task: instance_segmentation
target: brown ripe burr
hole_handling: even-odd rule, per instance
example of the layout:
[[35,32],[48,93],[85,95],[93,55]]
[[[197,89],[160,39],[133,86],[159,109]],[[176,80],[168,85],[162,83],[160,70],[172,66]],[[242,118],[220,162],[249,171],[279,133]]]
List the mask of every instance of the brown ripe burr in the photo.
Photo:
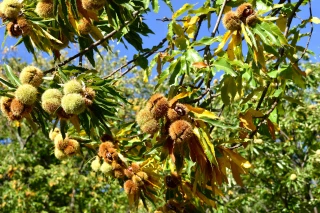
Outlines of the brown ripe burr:
[[[98,156],[99,156],[105,160],[106,161],[111,163],[113,159],[112,154],[113,153],[117,151],[112,147],[114,147],[113,143],[109,142],[105,142],[100,144],[99,149]],[[112,151],[112,153],[109,152]]]
[[240,30],[241,28],[241,22],[239,17],[235,12],[231,11],[230,11],[228,12],[224,15],[224,16],[222,21],[224,26],[226,29],[231,31]]
[[240,19],[243,20],[243,18],[245,18],[249,16],[253,13],[254,13],[254,11],[251,4],[249,3],[245,3],[241,4],[237,9],[236,12]]
[[190,123],[184,120],[177,120],[171,124],[169,130],[169,134],[172,139],[173,140],[178,143],[181,143],[189,140],[193,135],[193,129]]
[[139,186],[131,180],[127,180],[124,184],[124,190],[126,193],[126,194],[130,195],[134,195],[138,193],[139,193]]
[[29,21],[28,22],[26,18],[22,16],[23,17],[18,17],[17,19],[17,23],[22,31],[22,33],[25,37],[25,35],[29,35],[30,34],[32,30],[32,26],[30,22]]
[[112,161],[111,165],[113,169],[113,170],[117,170],[122,169],[122,167],[118,162],[114,161]]
[[167,117],[171,122],[185,118],[189,112],[188,108],[184,105],[180,103],[175,103],[169,108],[167,113]]
[[138,163],[132,163],[131,166],[132,172],[136,173],[140,171],[140,167]]
[[80,149],[80,145],[79,142],[73,139],[64,139],[67,140],[67,146],[64,150],[64,153],[69,156],[74,155],[78,153],[79,153]]
[[173,189],[177,187],[181,182],[181,178],[176,174],[178,173],[174,173],[165,177],[165,183],[167,187],[167,188],[171,188]]
[[17,23],[11,22],[9,22],[6,26],[6,28],[8,32],[9,35],[13,37],[17,37],[16,38],[20,36],[21,34],[22,36],[22,31]]
[[124,178],[125,174],[124,176],[124,172],[123,169],[118,169],[120,170],[114,170],[114,175],[115,177],[120,179]]
[[246,18],[246,24],[250,26],[252,26],[258,21],[258,17],[256,12],[253,13],[249,16]]
[[32,106],[29,106],[22,103],[18,100],[15,98],[14,98],[11,103],[10,108],[11,111],[14,116],[18,116],[19,118],[19,116],[23,117],[30,113],[32,110]]
[[148,121],[141,126],[140,127],[142,132],[150,134],[154,134],[155,133],[159,130],[159,126],[158,121],[152,118],[152,119]]
[[71,118],[73,115],[72,114],[68,114],[64,111],[62,107],[58,109],[56,113],[59,118],[63,120],[67,120]]
[[147,109],[150,111],[154,119],[158,120],[159,119],[165,116],[169,107],[168,101],[166,97],[163,96],[165,95],[159,94],[156,94],[152,95],[147,103],[146,108]]

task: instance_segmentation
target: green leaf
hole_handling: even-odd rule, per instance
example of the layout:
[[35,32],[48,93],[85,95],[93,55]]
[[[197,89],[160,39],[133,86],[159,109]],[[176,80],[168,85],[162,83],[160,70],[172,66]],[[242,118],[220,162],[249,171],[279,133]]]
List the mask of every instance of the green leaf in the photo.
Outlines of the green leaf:
[[216,9],[211,7],[200,7],[200,8],[193,10],[191,10],[187,13],[190,14],[201,15],[210,13],[214,11],[216,11]]
[[219,37],[213,37],[215,38],[209,37],[202,37],[200,40],[193,42],[191,46],[199,46],[206,45],[210,45],[215,42],[218,42],[219,41]]
[[154,12],[157,13],[158,13],[160,7],[159,4],[158,0],[152,0],[152,7]]
[[134,56],[135,60],[135,61],[134,63],[144,69],[147,69],[148,67],[148,62],[147,58],[143,57],[145,56],[139,55],[138,56]]
[[15,75],[12,70],[12,69],[9,65],[5,64],[4,63],[3,67],[6,73],[6,75],[12,84],[17,85],[15,86],[20,86],[21,84],[21,83],[18,77],[16,76]]
[[188,40],[184,37],[178,37],[177,39],[176,37],[174,44],[175,42],[175,44],[178,48],[179,50],[183,50],[187,49],[188,45]]
[[272,33],[273,33],[273,35],[277,36],[277,38],[283,46],[284,45],[288,45],[288,41],[287,40],[277,25],[271,22],[268,22],[269,25]]
[[226,59],[225,58],[222,58],[218,59],[219,60],[213,62],[212,64],[219,72],[219,70],[223,71],[228,74],[234,77],[237,76],[237,73],[233,71],[233,69]]

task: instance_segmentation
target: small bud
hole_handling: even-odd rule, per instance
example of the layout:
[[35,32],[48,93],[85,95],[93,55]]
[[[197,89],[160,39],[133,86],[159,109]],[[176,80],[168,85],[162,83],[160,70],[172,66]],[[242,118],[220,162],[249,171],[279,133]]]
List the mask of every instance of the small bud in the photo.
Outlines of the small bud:
[[70,94],[64,95],[62,99],[61,100],[61,105],[64,110],[67,114],[73,114],[77,115],[85,111],[86,107],[85,102],[83,98],[80,94],[77,94],[73,93],[75,94]]
[[106,3],[106,0],[98,0],[100,1],[94,0],[82,0],[82,5],[84,9],[88,10],[97,11],[103,8]]
[[294,181],[295,180],[297,179],[297,175],[295,174],[291,174],[290,176],[290,180]]
[[168,109],[167,116],[168,118],[171,122],[185,118],[189,112],[188,108],[184,105],[180,103],[175,103]]
[[74,79],[72,80],[71,80],[64,84],[64,86],[63,91],[65,95],[75,93],[81,94],[82,92],[82,86],[80,82]]
[[124,190],[126,193],[126,194],[130,195],[134,195],[140,192],[138,191],[140,190],[138,185],[136,184],[131,180],[127,180],[124,184]]
[[12,19],[16,19],[18,16],[22,7],[22,5],[19,0],[5,0],[1,2],[0,7],[0,12],[7,18]]
[[55,137],[59,134],[60,134],[60,130],[57,128],[56,127],[53,131],[52,128],[49,133],[49,139],[53,141],[54,141]]
[[170,125],[169,132],[170,137],[176,142],[181,143],[189,140],[193,135],[193,129],[190,123],[184,120],[177,120]]
[[308,76],[312,73],[312,69],[308,68],[305,70],[305,74]]
[[106,174],[112,171],[112,166],[106,162],[104,161],[100,168],[100,171],[105,174]]
[[224,16],[222,22],[223,20],[223,24],[226,29],[231,31],[240,30],[241,28],[241,22],[239,17],[235,12],[231,11],[227,12]]
[[67,157],[65,153],[61,150],[57,148],[54,149],[54,153],[55,157],[59,160],[62,160],[66,158]]
[[142,132],[150,134],[152,134],[156,133],[159,129],[159,125],[157,120],[153,119],[151,119],[141,126],[140,127]]
[[24,84],[20,86],[19,86],[16,91],[15,94],[16,98],[22,103],[27,105],[31,105],[34,104],[37,98],[37,89],[33,86],[29,84]]
[[165,116],[168,110],[169,105],[166,97],[165,97],[161,94],[156,94],[152,95],[147,103],[146,108],[147,109],[150,111],[154,119],[158,120],[159,119],[164,116]]
[[54,10],[53,6],[53,1],[51,0],[42,0],[38,2],[36,6],[35,12],[42,18],[50,18],[54,17],[54,13],[53,15]]
[[99,171],[99,170],[101,166],[100,161],[100,159],[97,155],[94,161],[93,159],[92,163],[91,161],[91,166],[92,170],[96,172]]
[[78,24],[77,28],[78,26],[78,31],[80,34],[81,35],[86,35],[90,33],[92,29],[92,25],[90,21],[85,18],[81,18],[83,19],[79,20]]
[[20,74],[19,78],[22,84],[29,84],[35,87],[39,87],[40,85],[43,81],[43,72],[39,69],[36,67],[32,66],[28,66],[24,68],[23,68],[21,73]]

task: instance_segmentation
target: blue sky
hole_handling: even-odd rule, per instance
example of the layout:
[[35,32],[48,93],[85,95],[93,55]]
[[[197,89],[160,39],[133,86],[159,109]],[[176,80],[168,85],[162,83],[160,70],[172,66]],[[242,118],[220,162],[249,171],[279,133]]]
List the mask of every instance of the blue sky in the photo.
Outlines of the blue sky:
[[[145,16],[145,21],[155,34],[148,37],[144,37],[143,40],[144,44],[143,45],[144,48],[149,48],[159,43],[166,35],[168,22],[163,22],[155,20],[165,17],[171,18],[172,14],[169,8],[161,1],[159,1],[160,5],[159,13],[150,13]],[[313,34],[309,48],[315,52],[316,56],[311,59],[314,61],[320,61],[319,54],[320,56],[320,44],[319,40],[320,36],[320,25],[314,25],[314,30]],[[120,50],[120,55],[122,56],[126,55],[129,61],[133,55],[137,53],[135,49],[129,45],[127,50],[122,44],[118,44],[120,45],[116,45],[116,49]],[[195,8],[199,7],[203,4],[204,0],[191,0],[187,1],[177,0],[173,0],[172,3],[175,11],[181,7],[184,3],[196,4]],[[18,50],[16,54],[19,57],[24,61],[30,62],[32,59],[32,55],[27,52],[23,44],[18,46]],[[210,36],[212,29],[214,26],[216,18],[214,15],[212,18],[211,29],[207,29],[205,22],[199,33],[198,39],[204,36]],[[313,16],[320,17],[320,0],[312,0]],[[299,15],[300,18],[305,19],[309,17],[308,5],[301,7],[302,11]],[[5,46],[9,47],[17,42],[17,39],[8,37],[5,43]],[[4,27],[0,27],[0,41],[2,42],[3,37],[4,33]],[[221,24],[219,28],[219,33],[222,34],[226,31]],[[301,22],[296,17],[291,25],[293,26]],[[301,46],[305,46],[305,45],[307,39],[303,39],[299,42]],[[302,33],[308,32],[310,29],[310,25],[307,25],[307,27]],[[70,55],[78,51],[74,49],[72,50],[69,49]],[[0,48],[0,56],[2,53],[4,48]],[[0,64],[1,62],[1,56],[0,58]]]

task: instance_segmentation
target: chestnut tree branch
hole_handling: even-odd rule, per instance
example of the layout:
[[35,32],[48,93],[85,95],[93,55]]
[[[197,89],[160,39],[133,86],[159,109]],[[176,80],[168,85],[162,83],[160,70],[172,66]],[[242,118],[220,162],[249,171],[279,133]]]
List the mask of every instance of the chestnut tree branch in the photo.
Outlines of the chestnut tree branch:
[[93,43],[88,47],[84,49],[78,53],[71,57],[60,63],[54,67],[50,69],[45,71],[44,73],[46,76],[46,74],[54,72],[56,69],[65,65],[75,59],[79,57],[84,55],[84,54],[98,46],[113,36],[118,32],[127,26],[135,20],[138,16],[139,12],[137,10],[133,15],[133,19],[130,21],[126,21],[125,24],[118,29],[113,31],[106,35],[101,39]]

